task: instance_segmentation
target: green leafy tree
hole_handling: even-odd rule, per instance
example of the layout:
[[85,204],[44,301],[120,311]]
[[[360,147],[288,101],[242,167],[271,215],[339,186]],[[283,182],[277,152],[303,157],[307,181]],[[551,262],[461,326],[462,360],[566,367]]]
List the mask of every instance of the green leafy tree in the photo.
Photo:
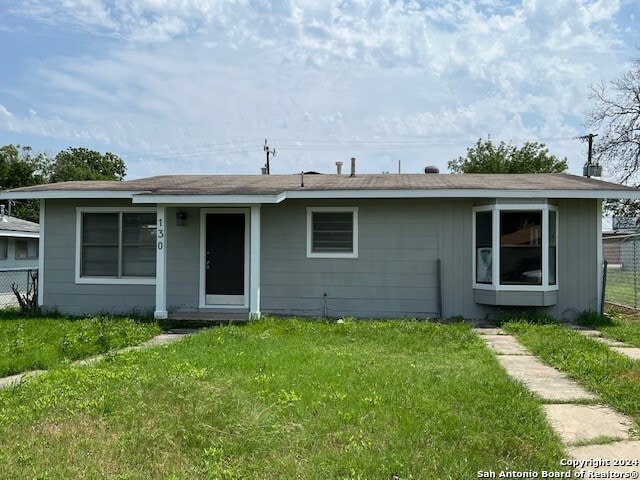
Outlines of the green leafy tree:
[[96,151],[83,148],[70,148],[60,152],[55,156],[50,181],[55,182],[87,180],[123,180],[126,173],[126,166],[123,160],[118,156],[109,152],[102,154]]
[[489,140],[484,141],[480,138],[475,145],[467,149],[467,155],[448,162],[448,167],[452,173],[564,173],[568,167],[567,158],[562,159],[550,154],[544,144],[533,142],[527,142],[520,148],[502,142],[496,146]]
[[[0,188],[5,189],[17,188],[45,183],[47,179],[47,172],[51,164],[51,158],[44,153],[34,154],[31,147],[10,144],[0,147]],[[39,218],[39,200],[21,200],[12,202],[11,209],[11,215],[20,218],[36,222]]]

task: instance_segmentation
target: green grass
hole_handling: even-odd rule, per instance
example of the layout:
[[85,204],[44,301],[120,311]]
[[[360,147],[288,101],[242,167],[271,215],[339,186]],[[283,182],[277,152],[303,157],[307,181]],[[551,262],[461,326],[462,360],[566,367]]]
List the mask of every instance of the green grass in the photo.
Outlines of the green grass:
[[50,369],[67,364],[71,361],[116,349],[137,344],[159,333],[161,328],[156,324],[120,317],[95,317],[80,319],[38,317],[26,319],[22,317],[13,317],[9,314],[4,314],[0,319],[0,377],[36,369]]
[[600,342],[586,337],[559,324],[536,324],[520,321],[503,323],[503,328],[516,336],[519,341],[546,363],[567,373],[588,389],[600,395],[605,403],[632,417],[636,423],[640,424],[640,363],[614,351]]
[[640,348],[640,316],[636,315],[627,314],[613,310],[608,315],[600,316],[594,312],[590,312],[580,315],[577,320],[580,324],[600,330],[604,336]]
[[465,323],[447,325],[413,321],[324,323],[293,320],[254,321],[246,325],[211,328],[170,346],[113,356],[89,367],[56,370],[0,394],[0,469],[7,478],[232,479],[390,479],[447,479],[476,478],[477,470],[555,470],[564,456],[561,443],[546,421],[539,402],[524,387],[507,377],[485,345]]

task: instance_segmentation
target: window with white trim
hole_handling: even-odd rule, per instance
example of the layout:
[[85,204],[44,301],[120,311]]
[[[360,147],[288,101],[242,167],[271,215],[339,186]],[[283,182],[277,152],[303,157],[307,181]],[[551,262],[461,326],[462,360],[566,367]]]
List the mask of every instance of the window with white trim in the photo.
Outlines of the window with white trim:
[[128,212],[124,211],[114,212],[81,212],[80,243],[80,277],[119,278],[154,278],[156,273],[156,214],[149,212]]
[[307,258],[357,258],[358,254],[358,207],[308,207],[307,212]]
[[526,205],[498,205],[486,207],[478,207],[474,209],[474,285],[479,288],[534,289],[555,289],[557,282],[557,208],[547,204],[538,206]]

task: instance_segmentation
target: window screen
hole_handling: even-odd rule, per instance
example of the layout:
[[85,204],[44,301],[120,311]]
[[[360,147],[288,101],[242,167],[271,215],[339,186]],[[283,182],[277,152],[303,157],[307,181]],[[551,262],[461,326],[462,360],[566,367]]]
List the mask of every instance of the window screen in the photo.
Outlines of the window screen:
[[156,219],[155,213],[129,213],[125,212],[103,213],[86,213],[82,213],[82,225],[81,276],[92,277],[154,277],[156,261],[155,249]]
[[312,217],[312,253],[353,253],[353,212],[313,212]]

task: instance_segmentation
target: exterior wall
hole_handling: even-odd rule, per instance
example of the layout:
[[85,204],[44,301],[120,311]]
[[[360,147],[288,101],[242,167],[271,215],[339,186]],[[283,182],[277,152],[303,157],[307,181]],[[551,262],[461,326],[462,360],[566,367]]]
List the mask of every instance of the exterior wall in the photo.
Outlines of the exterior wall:
[[[439,300],[443,317],[461,316],[467,318],[494,317],[518,308],[519,301],[551,306],[536,308],[560,319],[570,319],[583,310],[598,310],[598,224],[600,220],[596,200],[558,200],[558,292],[500,292],[501,307],[477,303],[472,286],[472,256],[473,246],[472,213],[474,204],[487,203],[464,200],[373,200],[333,201],[290,201],[280,205],[265,205],[262,209],[262,309],[264,313],[295,314],[312,316],[407,317],[437,317]],[[359,259],[306,259],[306,206],[359,206]],[[441,292],[438,291],[438,258],[441,272]]]
[[[437,270],[440,212],[437,203],[427,201],[383,200],[289,201],[279,205],[263,205],[262,210],[261,309],[263,313],[290,314],[313,316],[404,317],[436,317],[438,311],[437,288]],[[329,206],[359,207],[359,258],[306,258],[306,207]]]
[[[261,206],[261,312],[282,315],[384,317],[437,317],[440,311],[443,317],[461,316],[467,318],[493,317],[509,310],[509,306],[495,306],[476,303],[472,286],[472,257],[473,245],[472,214],[474,205],[487,202],[455,199],[369,200],[289,200],[281,204]],[[44,305],[71,314],[110,312],[152,311],[155,305],[155,285],[75,285],[75,264],[76,206],[106,206],[106,201],[47,200],[45,220],[44,291]],[[596,200],[560,200],[558,204],[558,280],[557,303],[540,309],[558,318],[571,318],[582,310],[598,310],[598,228],[600,220]],[[167,208],[166,227],[167,270],[167,306],[170,311],[197,310],[199,301],[200,249],[200,209],[196,207],[182,208]],[[359,258],[306,258],[306,208],[314,206],[359,207]],[[187,226],[178,227],[175,220],[177,211],[188,212]],[[128,201],[108,201],[114,207],[129,206]]]
[[114,285],[92,284],[75,284],[76,207],[108,206],[119,207],[132,205],[129,201],[107,200],[83,200],[81,204],[75,200],[46,200],[44,224],[45,237],[44,242],[44,278],[40,285],[43,290],[43,303],[45,309],[56,309],[65,314],[77,315],[110,312],[115,313],[147,312],[153,310],[155,303],[155,286],[122,284]]
[[[10,236],[0,236],[0,238],[7,238],[7,259],[0,259],[0,269],[17,268],[38,268],[38,259],[16,259],[16,237]],[[20,239],[25,239],[34,240],[38,242],[37,238],[20,237]]]
[[[199,299],[200,267],[200,208],[168,208],[166,218],[167,277],[167,307],[169,312],[176,311],[193,311],[198,309]],[[176,215],[178,211],[187,213],[187,221],[185,226],[176,226]]]
[[601,218],[596,200],[563,200],[558,202],[558,218],[559,224],[558,241],[558,304],[547,309],[550,315],[560,319],[572,319],[578,314],[585,310],[598,311],[598,291],[600,268],[598,257],[599,226],[601,222]]

